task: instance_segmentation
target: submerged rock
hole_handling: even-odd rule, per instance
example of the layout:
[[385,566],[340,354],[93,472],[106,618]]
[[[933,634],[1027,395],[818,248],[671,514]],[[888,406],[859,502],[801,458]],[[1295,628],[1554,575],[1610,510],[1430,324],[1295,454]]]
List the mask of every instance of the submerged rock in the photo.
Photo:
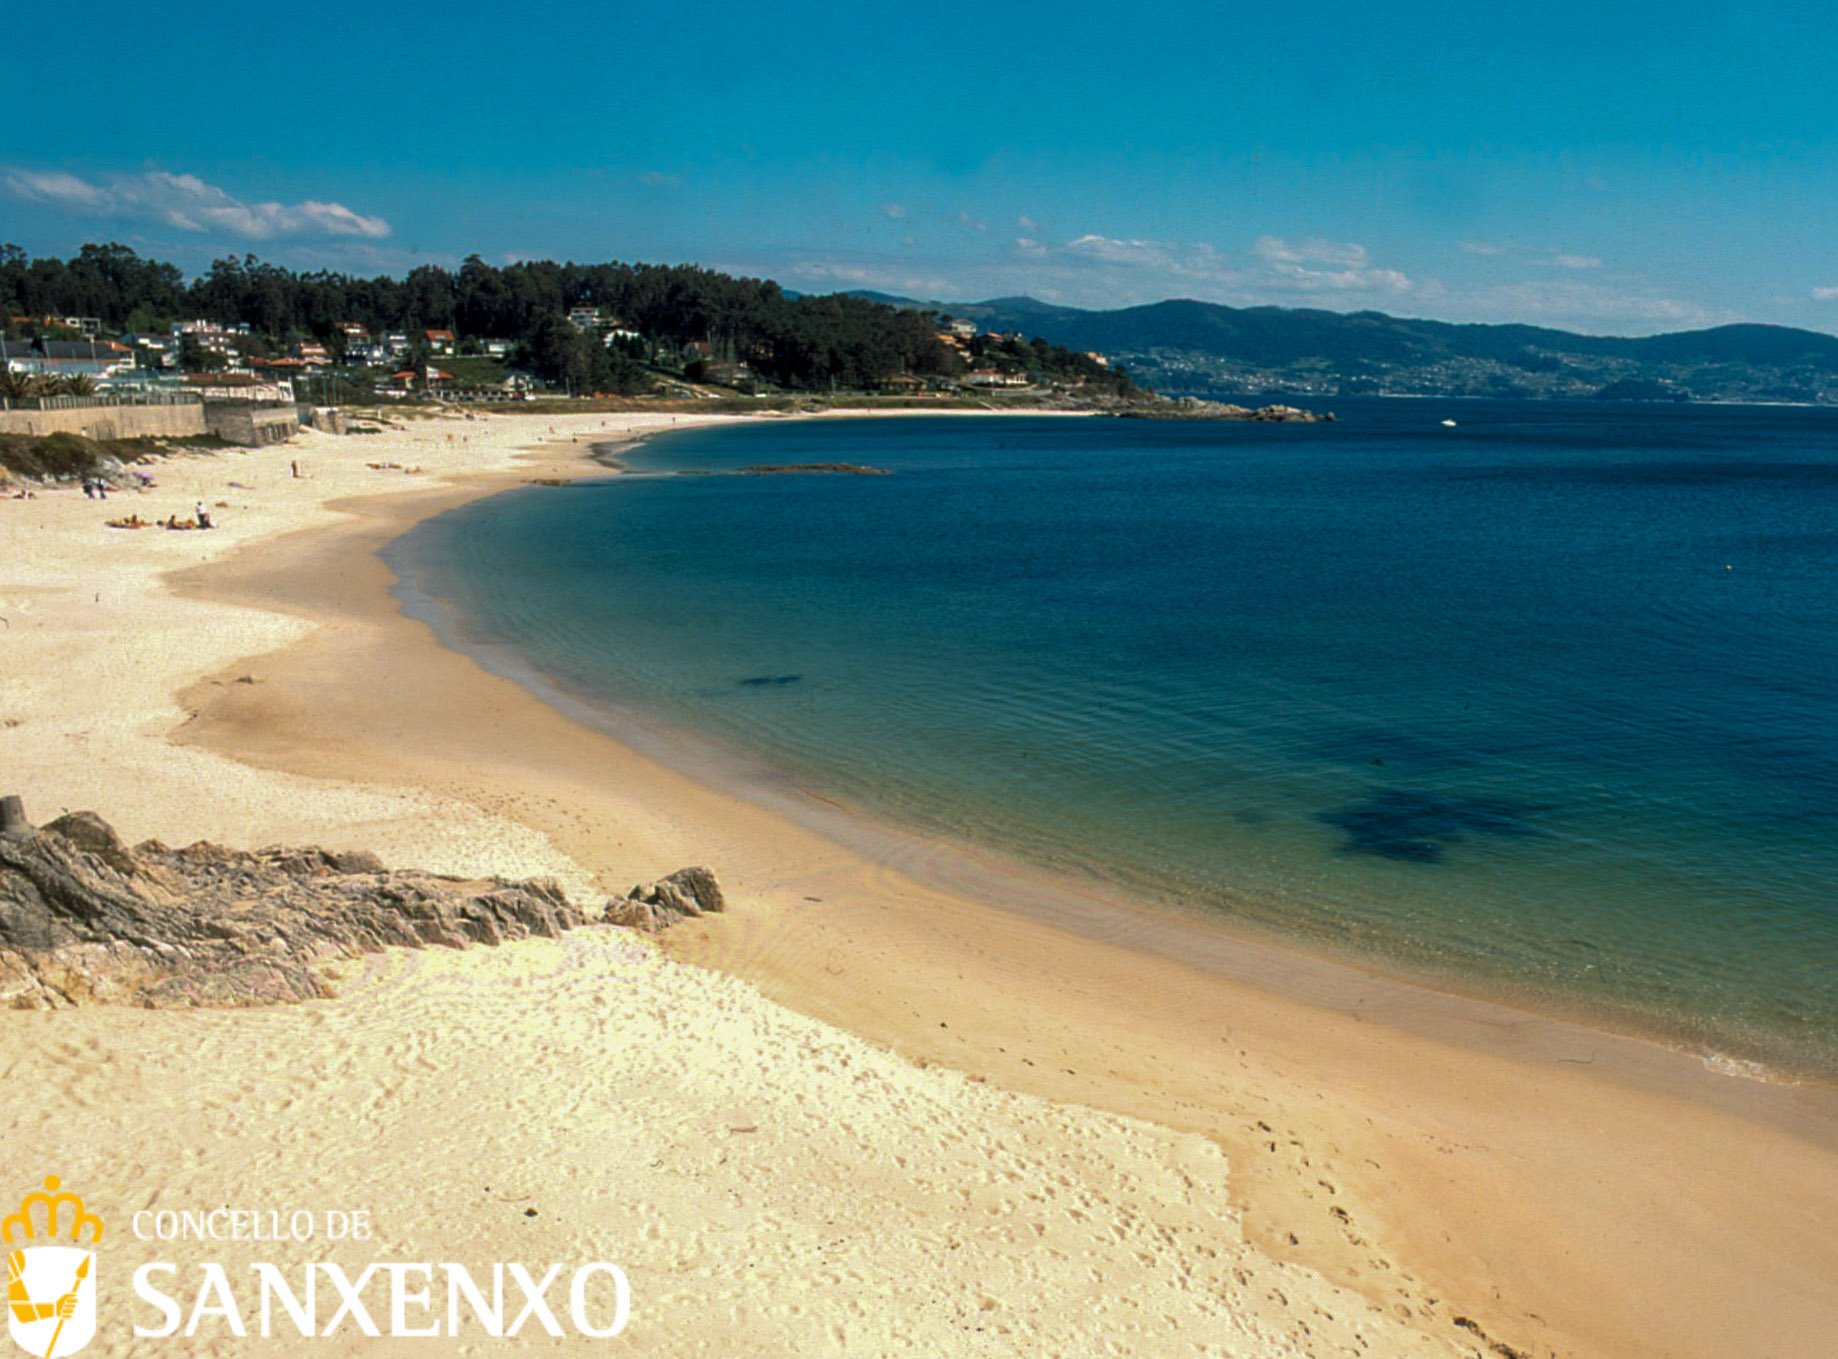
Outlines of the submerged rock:
[[1388,788],[1371,793],[1358,804],[1318,813],[1316,820],[1344,831],[1346,852],[1369,854],[1395,861],[1440,864],[1448,846],[1462,841],[1471,833],[1521,840],[1534,838],[1542,834],[1530,818],[1549,807],[1494,798],[1450,798],[1408,789]]

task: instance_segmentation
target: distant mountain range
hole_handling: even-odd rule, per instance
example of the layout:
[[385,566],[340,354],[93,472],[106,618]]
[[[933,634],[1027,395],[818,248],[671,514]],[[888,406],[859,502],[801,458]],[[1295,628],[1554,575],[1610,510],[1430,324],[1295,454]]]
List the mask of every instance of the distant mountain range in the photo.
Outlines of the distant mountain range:
[[1435,395],[1673,400],[1739,400],[1838,404],[1838,336],[1778,326],[1743,324],[1635,338],[1603,337],[1517,324],[1456,324],[1396,317],[1373,311],[1349,313],[1270,307],[1237,308],[1183,299],[1104,312],[1057,306],[1024,296],[970,303],[937,303],[865,291],[853,295],[900,307],[928,309],[975,321],[984,331],[1019,331],[1072,349],[1097,351],[1127,366],[1135,379],[1160,391],[1224,395],[1254,393]]

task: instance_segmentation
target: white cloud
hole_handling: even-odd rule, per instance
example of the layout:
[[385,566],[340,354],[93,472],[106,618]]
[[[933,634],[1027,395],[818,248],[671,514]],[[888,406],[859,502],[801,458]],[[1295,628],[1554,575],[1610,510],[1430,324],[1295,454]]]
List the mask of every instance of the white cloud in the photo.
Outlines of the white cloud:
[[1301,292],[1374,292],[1396,295],[1410,291],[1412,284],[1408,276],[1394,269],[1371,268],[1368,249],[1357,243],[1312,239],[1296,242],[1268,235],[1259,238],[1253,249],[1269,271],[1271,283]]
[[1063,249],[1069,254],[1113,264],[1167,266],[1176,248],[1168,243],[1142,239],[1122,239],[1089,232],[1066,243]]
[[[1348,305],[1381,303],[1416,289],[1411,279],[1397,270],[1375,267],[1366,248],[1356,243],[1311,238],[1295,241],[1268,235],[1255,242],[1250,258],[1239,263],[1212,243],[1118,237],[1091,231],[1057,244],[1032,233],[1013,238],[1009,267],[1026,269],[1019,284],[1040,297],[1050,288],[1064,296],[1079,296],[1098,306],[1133,305],[1182,295],[1236,305],[1279,304],[1301,295],[1340,294]],[[1017,283],[1011,280],[1002,291],[1013,290]]]
[[885,202],[880,207],[881,214],[892,220],[903,220],[909,217],[910,213],[908,208],[898,202]]
[[956,290],[955,285],[943,278],[918,276],[868,263],[833,260],[803,260],[793,265],[789,271],[793,276],[844,289],[869,289],[922,299],[945,296]]
[[59,172],[39,173],[8,169],[3,182],[10,193],[19,198],[48,202],[75,209],[93,209],[104,205],[107,197],[103,191],[73,175]]
[[669,188],[673,189],[681,187],[684,181],[681,175],[652,170],[642,173],[639,177],[640,184],[650,187]]
[[[1242,253],[1230,253],[1212,243],[1088,233],[1057,239],[1043,233],[1005,234],[975,254],[941,248],[929,255],[811,254],[749,263],[747,271],[777,273],[791,285],[813,290],[868,288],[949,303],[1021,293],[1078,306],[1102,308],[1131,306],[1183,296],[1234,306],[1323,306],[1342,311],[1366,308],[1459,321],[1527,322],[1603,334],[1641,334],[1719,324],[1737,317],[1660,291],[1651,281],[1606,267],[1537,267],[1553,254],[1505,241],[1500,264],[1489,263],[1486,273],[1510,264],[1518,276],[1488,283],[1407,275],[1362,243],[1297,235],[1256,238]],[[1837,281],[1813,294],[1820,301],[1838,303]]]
[[1547,278],[1480,288],[1452,290],[1438,298],[1439,312],[1453,319],[1470,319],[1491,322],[1521,321],[1615,333],[1650,333],[1654,326],[1679,329],[1716,325],[1738,319],[1734,314],[1642,290],[1637,279],[1623,280],[1618,286],[1568,278]]
[[1491,258],[1509,258],[1540,267],[1585,270],[1601,268],[1604,262],[1600,257],[1573,252],[1553,251],[1547,254],[1539,254],[1531,247],[1513,241],[1469,241],[1461,243],[1461,249],[1470,254]]
[[1838,301],[1838,286],[1830,286],[1826,287],[1816,287],[1812,289],[1810,295],[1813,300],[1820,301]]
[[1281,237],[1265,235],[1259,237],[1253,248],[1257,255],[1271,265],[1296,266],[1314,263],[1343,266],[1357,269],[1366,267],[1369,253],[1363,246],[1355,243],[1313,239],[1293,243]]
[[961,210],[955,214],[955,221],[967,230],[978,233],[986,233],[990,230],[988,222],[974,218],[969,212]]
[[1038,236],[1041,232],[1041,224],[1030,216],[1022,215],[1016,219],[1016,226],[1020,231],[1029,236]]
[[64,172],[39,173],[10,167],[0,174],[0,184],[13,198],[48,203],[71,211],[94,216],[156,221],[185,231],[231,235],[247,239],[317,235],[379,239],[389,236],[391,228],[384,219],[359,213],[341,203],[308,199],[295,204],[244,201],[192,175],[150,170],[136,175],[111,174],[98,184]]

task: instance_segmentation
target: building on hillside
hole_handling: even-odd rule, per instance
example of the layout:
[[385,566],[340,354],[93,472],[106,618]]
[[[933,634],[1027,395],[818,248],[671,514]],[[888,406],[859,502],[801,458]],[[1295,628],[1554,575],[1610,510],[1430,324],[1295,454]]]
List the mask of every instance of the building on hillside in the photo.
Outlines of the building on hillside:
[[336,328],[337,335],[342,344],[344,362],[348,364],[368,365],[378,357],[378,351],[367,328],[357,322],[339,322]]
[[582,305],[571,308],[568,314],[568,319],[571,324],[582,330],[596,330],[602,325],[599,307]]
[[330,354],[324,345],[314,342],[302,342],[296,346],[295,355],[306,367],[312,368],[328,366],[330,362]]
[[36,342],[27,340],[0,340],[0,368],[12,373],[39,373],[38,364],[42,357],[37,348]]
[[423,337],[431,353],[439,355],[452,355],[455,351],[456,343],[454,333],[446,329],[428,329],[423,331]]
[[974,369],[963,377],[964,385],[991,388],[1005,388],[1026,387],[1030,385],[1028,377],[1021,373],[1006,373],[990,368]]
[[952,336],[963,339],[973,338],[978,332],[978,327],[974,321],[957,317],[951,321],[946,328]]
[[250,328],[246,323],[230,326],[207,320],[200,319],[172,324],[169,333],[175,352],[188,338],[201,349],[229,358],[238,355],[251,334]]
[[486,356],[496,358],[505,358],[511,353],[515,346],[515,342],[507,339],[497,338],[491,338],[480,341],[480,347]]
[[757,392],[758,386],[757,376],[745,361],[730,363],[707,363],[704,373],[704,380],[712,384],[728,387],[751,394]]
[[178,344],[170,335],[150,332],[131,332],[120,336],[121,341],[135,352],[143,366],[150,368],[163,368],[172,366],[176,360]]
[[42,340],[38,341],[0,341],[0,359],[9,372],[51,377],[86,377],[98,381],[134,367],[134,353],[129,347],[116,341],[93,340],[83,341]]
[[47,315],[40,317],[14,316],[7,319],[15,327],[32,327],[45,332],[57,332],[52,338],[66,339],[73,335],[85,338],[99,336],[101,329],[100,319],[94,317],[60,316]]
[[[73,316],[45,316],[39,319],[40,325],[46,330],[68,332],[86,338],[98,336],[101,330],[100,318]],[[26,321],[30,318],[15,318],[16,321]]]

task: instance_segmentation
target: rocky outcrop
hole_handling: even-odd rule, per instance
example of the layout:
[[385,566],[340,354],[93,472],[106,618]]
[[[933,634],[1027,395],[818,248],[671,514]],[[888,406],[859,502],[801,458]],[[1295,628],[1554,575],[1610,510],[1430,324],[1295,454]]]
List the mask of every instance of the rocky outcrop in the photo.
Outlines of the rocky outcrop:
[[[130,848],[93,812],[72,813],[34,830],[10,798],[0,840],[0,1007],[49,1008],[81,1003],[120,1003],[153,1007],[262,1005],[331,995],[319,965],[392,947],[463,947],[558,935],[590,920],[551,880],[466,880],[410,870],[388,870],[373,854],[275,847],[247,853],[204,842],[174,850],[154,840]],[[719,886],[708,869],[689,867],[592,914],[592,919],[656,930],[682,918],[725,909]]]
[[705,867],[689,867],[677,871],[650,886],[635,886],[624,900],[609,903],[604,914],[607,923],[655,932],[667,928],[681,919],[726,911],[725,899],[712,871]]
[[1221,420],[1288,423],[1302,423],[1332,421],[1336,418],[1332,413],[1317,413],[1290,406],[1275,404],[1257,408],[1250,408],[1233,404],[1208,401],[1191,396],[1134,406],[1115,413],[1121,418],[1179,420]]

